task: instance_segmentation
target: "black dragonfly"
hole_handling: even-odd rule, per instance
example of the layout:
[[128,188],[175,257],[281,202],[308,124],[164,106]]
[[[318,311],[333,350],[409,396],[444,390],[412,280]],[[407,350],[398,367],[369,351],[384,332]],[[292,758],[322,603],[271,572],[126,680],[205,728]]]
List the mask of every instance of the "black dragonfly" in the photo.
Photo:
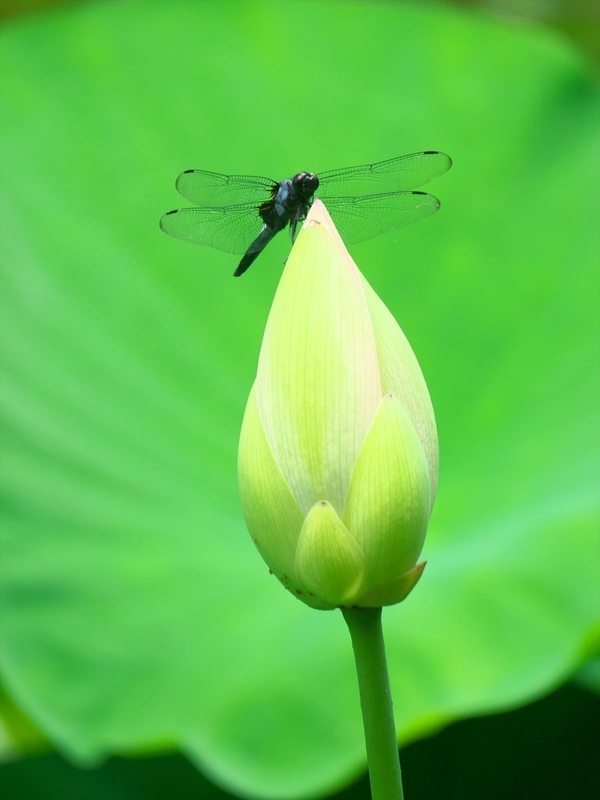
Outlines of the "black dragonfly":
[[233,276],[242,275],[276,234],[289,225],[293,242],[299,225],[305,219],[315,196],[324,202],[345,244],[354,244],[411,224],[436,212],[440,207],[440,201],[431,194],[413,190],[444,174],[452,165],[451,157],[439,151],[424,151],[376,163],[324,172],[317,174],[303,172],[280,182],[259,176],[227,175],[201,170],[187,170],[178,176],[176,187],[180,194],[196,206],[168,211],[160,220],[160,229],[173,237],[234,254],[244,254]]

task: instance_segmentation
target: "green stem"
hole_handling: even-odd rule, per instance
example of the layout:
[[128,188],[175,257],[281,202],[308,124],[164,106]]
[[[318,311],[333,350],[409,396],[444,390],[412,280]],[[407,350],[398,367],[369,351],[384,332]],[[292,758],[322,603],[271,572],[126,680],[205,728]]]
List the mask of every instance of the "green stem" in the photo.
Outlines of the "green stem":
[[341,609],[350,632],[355,657],[363,719],[372,796],[372,800],[403,800],[403,794],[398,749],[381,619],[382,608]]

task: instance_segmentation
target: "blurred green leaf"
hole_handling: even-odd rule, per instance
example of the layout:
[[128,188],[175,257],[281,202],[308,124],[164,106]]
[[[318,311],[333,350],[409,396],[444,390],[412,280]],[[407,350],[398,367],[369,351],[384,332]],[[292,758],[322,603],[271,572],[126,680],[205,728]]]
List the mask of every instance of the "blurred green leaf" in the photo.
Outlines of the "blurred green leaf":
[[[597,738],[591,733],[597,729],[600,699],[567,683],[557,691],[537,702],[504,714],[467,719],[450,725],[439,735],[413,743],[402,750],[403,781],[407,796],[425,800],[439,800],[444,797],[466,800],[504,800],[508,796],[531,798],[571,797],[575,773],[578,795],[585,798],[595,796],[600,778],[600,767],[597,756]],[[176,800],[233,800],[237,798],[209,784],[181,755],[172,754],[149,758],[112,758],[97,769],[77,769],[55,753],[0,766],[3,800],[163,800],[176,792]],[[328,796],[329,800],[363,800],[370,796],[368,775],[364,774],[356,782],[338,794]]]
[[243,410],[255,370],[264,323],[289,244],[281,236],[242,279],[230,279],[237,262],[230,256],[172,241],[157,229],[160,214],[179,203],[172,181],[186,167],[285,177],[301,169],[329,169],[431,148],[451,153],[456,167],[434,186],[443,210],[428,221],[352,250],[360,268],[399,321],[419,358],[432,393],[441,439],[441,488],[424,556],[430,561],[418,592],[385,615],[398,733],[404,742],[460,716],[507,708],[546,691],[576,669],[597,614],[597,201],[597,86],[586,62],[559,39],[542,31],[518,29],[430,5],[313,2],[199,3],[175,2],[97,3],[8,24],[2,33],[2,303],[3,579],[2,672],[12,697],[59,749],[85,762],[161,743],[180,744],[211,777],[240,794],[279,799],[323,792],[348,780],[364,763],[361,722],[349,641],[339,613],[315,613],[284,593],[268,575],[243,526],[237,497],[236,448]]
[[48,743],[43,735],[31,722],[5,693],[0,688],[0,763],[9,762],[24,756],[40,753],[48,749]]
[[600,656],[597,656],[584,663],[584,664],[575,676],[575,682],[583,687],[600,694]]

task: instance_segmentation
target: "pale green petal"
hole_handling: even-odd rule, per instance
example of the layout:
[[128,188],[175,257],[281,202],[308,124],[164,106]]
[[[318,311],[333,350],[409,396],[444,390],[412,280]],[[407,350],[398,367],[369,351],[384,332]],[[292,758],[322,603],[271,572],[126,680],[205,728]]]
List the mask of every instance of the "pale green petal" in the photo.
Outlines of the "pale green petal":
[[422,445],[402,404],[398,399],[388,394],[382,400],[376,416],[360,451],[352,477],[343,518],[344,523],[360,545],[366,556],[369,569],[368,588],[375,587],[397,578],[413,568],[422,548],[430,512],[430,490],[429,471]]
[[295,590],[294,560],[297,541],[303,524],[304,518],[276,463],[266,438],[256,403],[254,386],[248,400],[241,430],[238,460],[238,474],[241,504],[248,529],[261,555],[272,571],[291,591]]
[[356,603],[359,607],[378,607],[396,604],[404,600],[416,585],[420,578],[426,565],[426,562],[422,562],[411,570],[398,578],[383,585],[377,587],[359,598]]
[[359,272],[340,240],[323,205],[316,200],[293,248],[280,282],[270,313],[260,355],[256,386],[257,401],[267,437],[277,463],[305,515],[318,500],[325,498],[341,513],[355,460],[382,396],[374,335]]
[[397,397],[403,405],[420,439],[429,464],[432,491],[431,496],[431,507],[433,507],[438,484],[439,454],[437,432],[434,413],[426,383],[417,360],[407,340],[398,324],[388,309],[361,274],[363,287],[373,325],[382,385],[382,394],[390,393]]
[[366,563],[364,553],[342,522],[331,505],[325,501],[319,501],[311,510],[305,520],[298,543],[295,566],[298,579],[315,595],[334,607],[341,605],[351,605],[360,592],[365,576]]

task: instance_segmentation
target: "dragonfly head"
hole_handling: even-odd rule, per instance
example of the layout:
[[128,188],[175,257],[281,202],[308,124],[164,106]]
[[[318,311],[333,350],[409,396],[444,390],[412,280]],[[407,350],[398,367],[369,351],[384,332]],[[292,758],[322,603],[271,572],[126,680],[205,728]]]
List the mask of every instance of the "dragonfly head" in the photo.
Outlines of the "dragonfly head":
[[313,173],[302,172],[295,175],[292,179],[292,186],[294,190],[302,199],[306,200],[310,199],[319,186],[319,178]]

